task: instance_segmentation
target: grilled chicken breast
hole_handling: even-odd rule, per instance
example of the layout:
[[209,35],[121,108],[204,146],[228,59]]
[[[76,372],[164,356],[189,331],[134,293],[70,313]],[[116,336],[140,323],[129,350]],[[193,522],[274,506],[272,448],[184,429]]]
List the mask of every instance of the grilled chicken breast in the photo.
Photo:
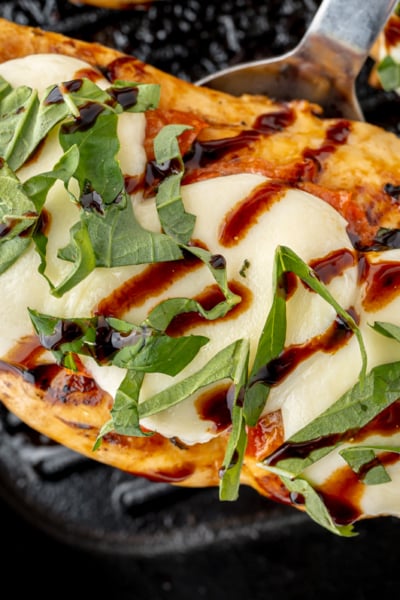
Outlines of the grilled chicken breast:
[[400,516],[400,315],[400,141],[395,135],[363,122],[324,118],[320,108],[303,100],[280,104],[264,97],[233,97],[189,84],[112,49],[0,20],[0,129],[2,209],[0,266],[1,274],[0,398],[6,407],[33,428],[84,455],[134,474],[183,486],[220,486],[221,500],[234,500],[240,492],[238,484],[250,485],[269,498],[295,506],[335,533],[350,536],[356,520],[383,515]]

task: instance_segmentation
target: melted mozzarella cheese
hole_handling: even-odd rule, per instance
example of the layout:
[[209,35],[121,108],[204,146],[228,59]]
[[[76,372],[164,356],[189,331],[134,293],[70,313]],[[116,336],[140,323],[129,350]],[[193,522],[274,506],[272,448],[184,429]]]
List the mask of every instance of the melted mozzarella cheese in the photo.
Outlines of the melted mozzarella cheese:
[[[255,174],[237,174],[184,185],[182,192],[185,208],[197,218],[193,237],[226,258],[229,281],[237,281],[248,290],[252,300],[235,317],[197,325],[190,332],[207,336],[210,340],[188,366],[175,377],[158,374],[147,374],[141,393],[141,401],[198,370],[220,350],[241,337],[250,338],[252,358],[272,300],[272,274],[275,249],[280,245],[288,246],[307,262],[324,257],[337,250],[353,250],[346,230],[346,221],[330,206],[318,198],[302,191],[289,189],[260,214],[247,233],[234,244],[226,247],[220,241],[220,228],[230,210],[268,180]],[[47,281],[36,271],[40,260],[31,248],[2,277],[2,334],[0,338],[0,354],[5,355],[23,336],[33,334],[26,307],[62,317],[92,316],[100,300],[140,272],[144,267],[138,266],[97,270],[59,300],[50,295]],[[357,382],[361,364],[360,352],[355,337],[334,353],[316,352],[297,366],[290,374],[271,390],[265,412],[281,410],[286,439],[310,422]],[[364,335],[370,367],[387,361],[400,360],[400,344],[376,334],[369,326],[375,319],[385,320],[400,325],[400,296],[375,313],[362,308],[365,289],[359,284],[355,266],[343,271],[329,283],[328,289],[343,308],[354,307],[361,316],[360,326]],[[335,319],[335,312],[325,301],[299,285],[287,304],[288,318],[286,345],[299,344],[324,333]],[[0,66],[0,73],[14,85],[41,83],[40,94],[50,84],[73,79],[76,73],[89,66],[81,61],[55,55],[14,60]],[[177,437],[189,444],[204,442],[217,435],[214,422],[200,418],[195,402],[203,390],[176,406],[143,420],[143,425],[168,437]],[[70,201],[62,184],[52,187],[45,206],[52,216],[48,251],[54,256],[49,262],[49,273],[57,282],[64,277],[70,265],[54,257],[57,250],[68,242],[70,227],[77,218],[77,209]],[[144,172],[146,161],[144,149],[145,117],[139,114],[125,114],[120,117],[119,131],[121,146],[119,156],[123,173],[138,176]],[[185,275],[156,296],[150,296],[142,306],[129,310],[123,318],[139,324],[157,303],[166,298],[176,296],[194,297],[212,283],[209,271],[204,267]],[[399,513],[400,467],[396,465],[390,468],[394,480],[389,484],[366,488],[362,504],[366,514]],[[56,132],[48,137],[37,159],[20,169],[18,175],[24,180],[37,173],[50,170],[61,154]],[[99,385],[113,396],[125,374],[124,370],[116,367],[100,367],[87,358],[86,363]],[[160,230],[154,200],[144,202],[140,193],[131,198],[138,221],[150,230]],[[336,451],[307,470],[309,478],[317,483],[325,482],[334,470],[343,465],[343,460]],[[400,251],[392,251],[392,260],[400,263]],[[248,261],[248,267],[243,274],[244,261]],[[106,87],[107,81],[98,80]]]

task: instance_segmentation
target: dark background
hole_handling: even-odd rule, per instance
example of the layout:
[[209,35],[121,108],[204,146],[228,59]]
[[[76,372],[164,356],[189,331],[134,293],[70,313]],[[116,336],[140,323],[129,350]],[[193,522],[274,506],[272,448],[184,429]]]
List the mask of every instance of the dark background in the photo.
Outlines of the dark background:
[[[99,599],[109,595],[140,600],[222,599],[288,600],[349,598],[356,600],[393,597],[399,593],[398,555],[400,521],[386,517],[358,523],[356,538],[343,539],[327,532],[294,509],[279,506],[244,488],[237,503],[219,503],[216,490],[187,490],[141,480],[79,457],[29,430],[5,410],[0,411],[0,522],[3,584],[12,585],[12,593],[35,593],[48,598],[61,594],[88,594]],[[192,81],[227,65],[282,53],[297,44],[320,2],[316,0],[249,1],[159,0],[130,11],[112,11],[52,0],[0,2],[0,16],[91,41],[97,41],[132,54],[164,70]],[[399,133],[399,102],[396,96],[368,88],[369,63],[359,78],[358,86],[366,119]]]

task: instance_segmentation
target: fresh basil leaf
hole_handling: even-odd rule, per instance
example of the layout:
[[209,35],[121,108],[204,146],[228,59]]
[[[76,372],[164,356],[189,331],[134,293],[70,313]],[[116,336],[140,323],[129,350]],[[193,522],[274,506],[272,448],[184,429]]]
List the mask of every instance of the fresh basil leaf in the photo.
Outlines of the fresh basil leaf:
[[375,456],[374,450],[370,447],[366,446],[350,446],[338,452],[354,472],[359,476],[361,481],[367,485],[375,485],[385,483],[391,481],[390,477],[382,463],[380,463],[379,458]]
[[[72,146],[69,150],[62,155],[51,171],[38,174],[23,182],[23,190],[34,204],[37,212],[41,211],[43,207],[49,191],[57,180],[63,181],[66,189],[70,180],[77,168],[79,163],[79,151],[77,146]],[[75,198],[71,194],[71,199]]]
[[389,475],[383,465],[379,463],[379,457],[375,458],[375,452],[395,453],[400,454],[400,447],[387,444],[367,444],[360,446],[350,446],[339,452],[339,453],[354,471],[358,474],[362,473],[362,481],[368,485],[374,485],[387,482],[391,480]]
[[79,150],[80,159],[79,164],[74,174],[79,183],[81,195],[89,190],[96,192],[105,205],[120,201],[119,196],[124,188],[124,178],[116,158],[120,146],[117,131],[118,116],[114,112],[104,112],[100,113],[90,127],[81,129],[79,126],[70,130],[68,122],[64,124],[60,131],[60,142],[65,152],[75,144]]
[[43,100],[39,101],[37,92],[26,86],[21,86],[14,89],[3,85],[0,101],[0,116],[2,124],[0,135],[0,154],[9,164],[13,170],[17,170],[29,157],[52,128],[67,116],[68,108],[62,103],[46,103],[46,92]]
[[116,394],[113,406],[111,410],[111,420],[102,427],[96,441],[95,450],[98,446],[98,443],[106,433],[114,432],[121,435],[140,437],[147,437],[154,434],[151,432],[144,432],[140,426],[139,422],[138,407],[138,400],[140,391],[144,376],[143,373],[128,370]]
[[219,499],[222,501],[236,501],[239,495],[240,479],[247,443],[247,437],[246,426],[242,411],[239,407],[234,407],[232,414],[232,430],[229,439],[223,463],[220,472]]
[[10,168],[7,163],[0,160],[0,242],[3,243],[11,239],[20,235],[35,224],[39,216],[37,212],[34,204],[26,193],[22,184],[18,178]]
[[[183,336],[179,338],[173,338],[151,329],[146,325],[137,326],[121,320],[109,319],[100,317],[65,319],[43,314],[33,310],[28,310],[33,325],[43,347],[53,352],[57,362],[65,365],[65,359],[70,360],[70,355],[75,353],[93,357],[100,364],[110,364],[133,371],[148,372],[158,372],[173,376],[189,364],[208,340],[203,336]],[[113,323],[118,325],[118,329],[113,328]],[[123,322],[123,332],[121,328]]]
[[80,118],[80,108],[97,104],[102,106],[110,111],[111,97],[109,93],[101,88],[94,82],[89,79],[84,77],[65,82],[55,87],[60,95],[60,99],[62,99],[68,107],[70,115]]
[[61,282],[57,284],[50,281],[51,293],[56,297],[61,297],[87,277],[97,266],[96,255],[93,248],[92,243],[87,224],[83,219],[71,228],[70,235],[71,240],[69,245],[58,252],[58,257],[74,263],[74,267],[67,277]]
[[351,537],[358,534],[355,533],[352,525],[337,525],[333,520],[321,497],[308,481],[302,478],[291,479],[288,477],[281,476],[282,481],[290,492],[298,494],[304,498],[305,508],[309,516],[318,524],[329,531],[337,535],[345,537]]
[[247,431],[243,408],[243,399],[242,395],[248,372],[249,352],[249,345],[247,341],[242,340],[235,356],[235,369],[232,373],[233,389],[233,403],[231,411],[232,419],[232,430],[228,440],[223,462],[220,472],[219,499],[225,501],[233,501],[237,499],[239,494],[240,478],[245,453],[247,445]]
[[360,377],[361,383],[364,381],[367,362],[367,356],[363,340],[360,331],[352,317],[337,303],[324,284],[319,281],[311,268],[295,253],[289,247],[281,246],[276,249],[273,276],[273,302],[259,341],[255,358],[246,388],[244,404],[246,421],[251,427],[256,424],[268,398],[270,387],[264,379],[264,372],[270,361],[278,357],[284,347],[286,332],[286,296],[284,274],[290,272],[296,275],[314,291],[333,307],[337,313],[355,334],[358,340],[362,359],[362,365]]
[[255,426],[257,423],[267,400],[269,394],[270,388],[259,374],[263,372],[264,367],[272,360],[278,357],[283,350],[286,336],[286,294],[284,291],[284,281],[283,281],[285,270],[278,252],[276,252],[273,271],[273,301],[259,340],[254,361],[252,367],[244,396],[244,412],[246,420],[249,426]]
[[377,66],[377,72],[380,82],[382,86],[385,91],[390,91],[395,90],[400,87],[400,64],[391,57],[392,56],[387,55],[384,59],[379,62]]
[[165,331],[173,318],[183,313],[191,312],[195,312],[202,316],[205,320],[214,320],[223,317],[232,307],[230,303],[223,301],[208,310],[204,309],[200,303],[192,299],[186,298],[172,298],[161,302],[150,312],[145,322],[159,331]]
[[238,340],[220,351],[197,372],[163,390],[150,398],[140,403],[139,408],[139,413],[141,418],[148,417],[177,404],[189,397],[203,387],[225,379],[232,379],[236,374],[237,364],[241,359],[243,351],[243,346],[247,347],[247,342],[243,340]]
[[156,207],[163,231],[181,244],[188,244],[192,235],[196,219],[195,215],[186,212],[183,204],[180,185],[183,173],[171,175],[162,181],[159,186],[156,196]]
[[74,267],[66,279],[53,289],[53,294],[59,297],[71,289],[86,277],[95,267],[110,267],[170,261],[182,258],[182,254],[178,245],[170,238],[163,234],[150,232],[141,227],[134,215],[130,199],[127,199],[126,209],[122,211],[115,205],[109,207],[104,216],[99,214],[82,211],[80,221],[71,228],[71,239],[69,245],[57,252],[60,258],[74,263]]
[[197,354],[202,346],[208,342],[208,338],[201,336],[184,336],[177,338],[170,337],[164,334],[147,334],[147,329],[144,328],[136,344],[132,344],[120,350],[115,356],[113,360],[114,365],[131,370],[146,372],[155,372],[164,373],[171,376],[177,375],[186,365],[190,363]]
[[230,290],[227,277],[225,258],[221,255],[216,255],[198,246],[184,246],[184,249],[198,258],[207,266],[225,297],[228,305],[232,307],[239,303],[241,300],[240,296],[236,295]]
[[351,315],[341,307],[322,282],[319,281],[314,272],[302,259],[288,247],[282,246],[278,248],[279,258],[285,266],[285,270],[294,273],[315,292],[318,294],[332,306],[340,317],[354,333],[357,339],[359,345],[362,361],[362,365],[360,375],[360,380],[362,384],[367,368],[367,355],[363,339],[360,330]]
[[31,243],[30,238],[20,237],[15,237],[11,239],[0,244],[0,275],[4,272],[16,262],[23,253],[27,250]]
[[[284,454],[279,448],[276,454],[278,458],[276,465],[295,476],[300,474],[304,469],[328,454],[336,447],[345,441],[347,436],[360,429],[368,423],[376,416],[400,397],[400,362],[378,365],[370,371],[363,382],[358,382],[337,401],[320,415],[288,440],[283,446]],[[266,464],[273,462],[274,454],[266,459]],[[279,461],[279,455],[283,457]]]
[[394,339],[400,343],[400,327],[391,323],[386,322],[376,321],[371,327],[376,331],[386,337]]
[[154,149],[156,162],[161,165],[175,158],[179,158],[181,161],[181,155],[178,141],[177,139],[183,132],[192,128],[191,126],[178,124],[170,124],[165,126],[159,131],[154,140]]

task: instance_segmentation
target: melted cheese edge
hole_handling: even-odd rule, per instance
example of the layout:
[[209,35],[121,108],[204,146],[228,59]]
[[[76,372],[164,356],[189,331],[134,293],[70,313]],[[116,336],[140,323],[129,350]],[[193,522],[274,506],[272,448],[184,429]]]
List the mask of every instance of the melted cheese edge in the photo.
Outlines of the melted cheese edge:
[[[252,357],[272,299],[272,274],[274,253],[277,245],[287,245],[307,262],[321,258],[336,250],[352,247],[346,231],[346,221],[330,206],[316,197],[292,188],[260,215],[247,234],[233,247],[222,247],[219,242],[219,227],[228,211],[267,179],[259,175],[244,173],[216,178],[183,186],[182,193],[186,210],[197,215],[194,238],[202,240],[214,253],[222,253],[226,259],[229,280],[239,281],[252,292],[252,303],[236,317],[195,327],[192,331],[209,337],[210,341],[187,367],[175,377],[158,374],[146,375],[141,395],[142,400],[196,371],[221,349],[241,337],[250,338]],[[143,269],[139,266],[95,270],[91,275],[59,300],[50,295],[47,281],[36,271],[40,260],[31,248],[2,277],[2,334],[0,340],[0,355],[4,356],[22,337],[33,333],[26,307],[62,317],[82,317],[92,315],[99,301]],[[357,382],[361,364],[360,352],[355,338],[333,354],[317,352],[303,362],[272,390],[264,412],[281,409],[286,439],[310,422]],[[353,306],[361,317],[360,325],[367,348],[369,367],[400,359],[400,344],[376,334],[368,325],[377,320],[385,320],[400,325],[400,295],[379,312],[367,314],[361,302],[365,291],[357,282],[357,268],[353,266],[334,278],[328,287],[338,302],[345,308]],[[73,79],[80,70],[89,68],[83,61],[58,55],[37,55],[0,64],[0,74],[13,85],[39,85],[41,95],[48,85]],[[334,310],[317,295],[309,293],[303,286],[299,286],[288,304],[288,327],[286,345],[303,342],[325,331],[335,318]],[[168,437],[177,437],[189,444],[205,442],[217,434],[214,423],[199,418],[195,396],[161,413],[143,420],[143,425]],[[61,182],[51,189],[45,206],[52,216],[49,238],[49,273],[54,280],[61,280],[71,266],[55,257],[56,250],[69,242],[69,229],[77,218],[77,209],[67,197]],[[145,132],[145,117],[141,114],[124,113],[120,118],[118,131],[121,143],[119,157],[124,174],[134,176],[144,172],[146,160],[143,144]],[[387,468],[393,478],[389,483],[366,487],[361,504],[366,515],[391,514],[400,515],[400,462]],[[175,282],[165,291],[123,316],[128,320],[139,324],[155,304],[169,296],[195,296],[212,282],[208,270],[204,267]],[[54,131],[47,139],[38,159],[19,170],[18,175],[22,180],[52,168],[62,152]],[[100,367],[87,358],[86,365],[100,386],[113,396],[124,376],[124,370],[116,367]],[[320,485],[345,463],[336,451],[311,467],[306,472],[310,480]],[[148,229],[160,230],[154,202],[142,202],[141,193],[131,197],[138,220]],[[400,262],[400,251],[385,252],[385,259]],[[244,276],[240,274],[245,259],[250,265]],[[106,88],[108,81],[100,79],[96,83]],[[393,439],[393,443],[399,445],[400,440]]]

